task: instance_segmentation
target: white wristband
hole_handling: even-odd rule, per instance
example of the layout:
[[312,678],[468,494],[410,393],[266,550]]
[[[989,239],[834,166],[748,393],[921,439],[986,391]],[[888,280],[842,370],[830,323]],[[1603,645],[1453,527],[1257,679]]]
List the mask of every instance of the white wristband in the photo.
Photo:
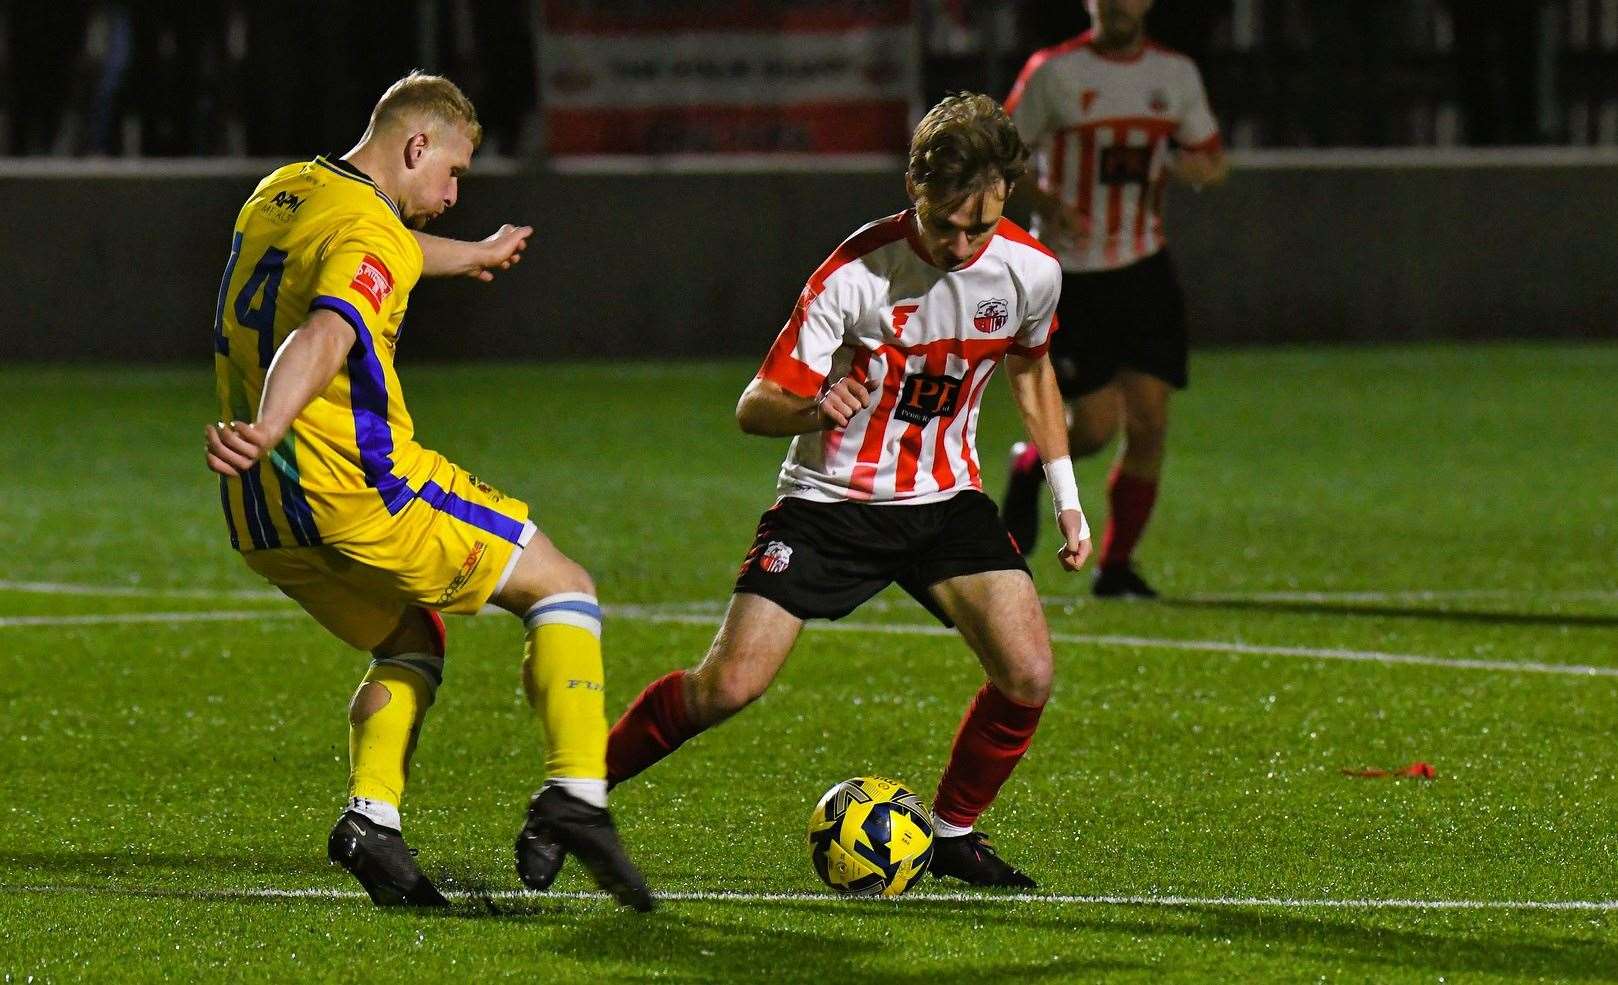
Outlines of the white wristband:
[[1090,535],[1087,520],[1083,518],[1076,479],[1070,457],[1065,457],[1044,463],[1044,469],[1056,513],[1059,517],[1062,512],[1068,510],[1080,511],[1081,521],[1080,539],[1088,539]]

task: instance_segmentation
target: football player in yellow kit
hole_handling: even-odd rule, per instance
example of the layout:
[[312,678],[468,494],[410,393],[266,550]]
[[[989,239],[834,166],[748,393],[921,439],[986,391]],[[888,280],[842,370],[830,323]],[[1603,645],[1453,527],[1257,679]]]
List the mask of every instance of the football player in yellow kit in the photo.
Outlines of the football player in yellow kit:
[[329,857],[353,873],[377,904],[443,905],[444,899],[419,868],[402,838],[399,810],[411,754],[443,673],[446,638],[440,612],[471,614],[490,602],[522,618],[526,633],[522,683],[548,739],[547,780],[532,799],[516,847],[518,874],[530,888],[548,889],[568,852],[578,856],[599,883],[625,905],[650,910],[653,897],[621,846],[606,807],[604,681],[600,642],[601,613],[590,576],[535,529],[525,504],[503,494],[415,441],[393,362],[409,293],[421,276],[471,275],[486,280],[519,260],[532,228],[505,226],[482,242],[460,242],[414,232],[452,206],[482,133],[473,106],[452,82],[413,72],[384,93],[360,142],[346,154],[286,166],[265,177],[239,213],[215,314],[215,361],[221,420],[206,428],[207,462],[218,475],[229,538],[248,563],[341,640],[373,656],[350,706],[350,773],[347,805],[328,841]]

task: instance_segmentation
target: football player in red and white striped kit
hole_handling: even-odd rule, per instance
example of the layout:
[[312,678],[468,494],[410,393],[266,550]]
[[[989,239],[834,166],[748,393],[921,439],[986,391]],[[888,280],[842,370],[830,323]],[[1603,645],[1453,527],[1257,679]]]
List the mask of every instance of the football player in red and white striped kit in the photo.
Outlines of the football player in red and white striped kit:
[[[1144,18],[1153,0],[1085,0],[1094,30],[1032,55],[1004,105],[1035,154],[1036,181],[1024,184],[1034,209],[1033,233],[1060,257],[1064,274],[1059,316],[1067,329],[1054,345],[1052,359],[1071,412],[1070,446],[1077,457],[1097,453],[1122,430],[1123,442],[1109,481],[1109,508],[1093,590],[1098,597],[1156,597],[1130,561],[1155,503],[1164,454],[1169,395],[1188,384],[1185,304],[1164,240],[1161,205],[1170,178],[1199,188],[1220,183],[1228,175],[1220,135],[1195,64],[1189,58],[1154,44],[1144,35]],[[1038,488],[1043,477],[1037,449],[1023,444],[1013,449],[1011,475],[1002,509],[1008,528],[1026,550],[1033,546],[1038,530]]]
[[1029,745],[1051,688],[1052,657],[1047,624],[1027,566],[982,488],[974,439],[982,392],[1003,361],[1028,434],[1045,455],[1061,536],[1060,563],[1076,572],[1091,550],[1067,449],[1065,411],[1048,355],[1062,273],[1055,255],[1001,214],[1008,192],[1025,170],[1027,152],[1009,118],[991,97],[959,93],[935,105],[913,133],[906,187],[915,207],[860,228],[813,273],[788,322],[736,407],[738,423],[748,434],[795,438],[780,473],[778,501],[763,514],[720,631],[697,667],[668,674],[646,687],[610,732],[608,781],[618,783],[653,765],[688,739],[739,711],[766,691],[810,618],[838,619],[895,581],[947,625],[956,625],[988,675],[962,719],[933,804],[937,839],[930,871],[978,885],[1033,887],[1034,881],[1003,861],[975,826]]

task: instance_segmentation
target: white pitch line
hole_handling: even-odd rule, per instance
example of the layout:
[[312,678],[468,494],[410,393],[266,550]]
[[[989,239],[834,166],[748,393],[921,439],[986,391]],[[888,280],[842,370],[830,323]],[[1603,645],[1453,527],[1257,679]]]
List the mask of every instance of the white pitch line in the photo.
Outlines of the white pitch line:
[[[1265,645],[1223,641],[1088,634],[1052,633],[1051,640],[1057,643],[1148,649],[1159,649],[1371,663],[1387,665],[1408,665],[1504,672],[1537,673],[1584,677],[1618,677],[1618,667],[1455,658],[1344,649]],[[941,625],[928,624],[838,623],[807,623],[808,630],[901,635],[956,636],[957,632]],[[646,611],[620,617],[658,623],[715,625],[717,616]]]
[[1397,591],[1273,591],[1196,593],[1173,597],[1168,601],[1213,602],[1261,602],[1358,603],[1488,600],[1583,601],[1618,601],[1618,590],[1532,591],[1517,589],[1412,590]]
[[1203,640],[1187,640],[1105,635],[1052,634],[1053,641],[1149,649],[1172,649],[1202,652],[1216,652],[1247,655],[1262,655],[1394,665],[1407,665],[1506,672],[1536,673],[1588,677],[1618,677],[1618,668],[1589,665],[1487,660],[1472,658],[1452,658],[1344,649],[1279,646]]
[[231,598],[242,599],[284,599],[285,595],[273,589],[217,589],[171,588],[111,585],[93,585],[72,583],[0,580],[0,591],[36,594],[113,597],[161,597],[211,599]]
[[[1051,640],[1057,643],[1140,649],[1158,649],[1412,666],[1585,677],[1618,677],[1618,667],[1456,658],[1334,648],[1317,648],[1255,644],[1225,641],[1090,634],[1052,633]],[[92,626],[97,625],[250,621],[268,618],[294,618],[302,615],[298,609],[271,609],[180,612],[121,613],[49,616],[0,616],[0,628]],[[692,606],[705,608],[705,603],[694,603],[683,612],[648,606],[607,607],[608,618],[664,624],[715,626],[720,617],[716,611],[689,611]],[[955,637],[956,631],[938,624],[850,623],[807,623],[810,631]]]
[[[1283,602],[1356,603],[1467,600],[1618,601],[1618,589],[1597,589],[1538,591],[1508,588],[1478,589],[1322,590],[1286,590],[1194,593],[1170,597],[1169,601],[1212,602]],[[164,597],[210,599],[230,598],[279,600],[285,597],[274,589],[223,589],[173,588],[38,581],[0,580],[0,590],[22,593],[122,597]],[[1085,605],[1095,603],[1090,596],[1042,595],[1042,602],[1051,605]],[[861,608],[873,611],[884,611],[897,606],[882,599],[873,599]],[[718,602],[673,603],[672,606],[723,608]]]
[[[1489,900],[1471,899],[1321,898],[1056,894],[1026,893],[915,892],[890,902],[916,901],[1085,906],[1204,907],[1238,908],[1547,911],[1618,911],[1618,900]],[[135,896],[236,900],[316,899],[337,900],[363,900],[369,897],[362,891],[321,888],[201,889],[148,889],[61,885],[0,886],[0,893]],[[880,902],[876,899],[848,899],[825,892],[750,892],[674,891],[655,894],[660,901],[741,903],[802,902],[842,905]],[[578,892],[538,893],[506,890],[486,892],[447,891],[446,897],[473,902],[483,899],[508,901],[561,899],[580,901],[606,901],[605,894]]]
[[48,616],[0,616],[0,628],[23,627],[58,627],[110,625],[136,623],[175,623],[252,621],[270,618],[289,618],[301,615],[301,611],[289,610],[218,610],[212,611],[177,612],[117,613]]

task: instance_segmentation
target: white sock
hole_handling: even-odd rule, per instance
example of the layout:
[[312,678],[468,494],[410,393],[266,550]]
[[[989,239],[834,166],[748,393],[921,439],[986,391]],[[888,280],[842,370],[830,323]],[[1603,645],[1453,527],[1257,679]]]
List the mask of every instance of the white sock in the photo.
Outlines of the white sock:
[[580,800],[602,809],[607,808],[607,780],[570,777],[551,777],[546,780],[545,786],[558,786]]
[[349,798],[344,810],[358,813],[378,824],[396,831],[402,830],[400,813],[397,806],[383,801],[358,796]]
[[936,837],[958,837],[970,834],[973,830],[972,826],[960,827],[943,820],[934,814],[931,819]]

